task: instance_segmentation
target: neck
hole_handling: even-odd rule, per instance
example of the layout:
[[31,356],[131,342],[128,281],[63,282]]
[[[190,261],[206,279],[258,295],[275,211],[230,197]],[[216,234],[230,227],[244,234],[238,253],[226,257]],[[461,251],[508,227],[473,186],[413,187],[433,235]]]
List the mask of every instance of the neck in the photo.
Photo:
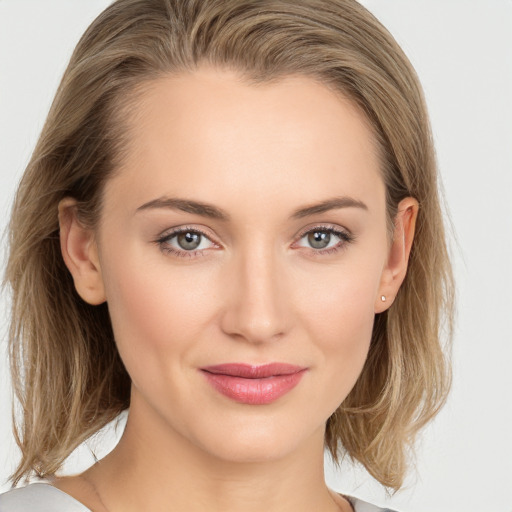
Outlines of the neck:
[[106,457],[87,472],[88,478],[94,481],[108,512],[149,510],[160,512],[172,510],[186,510],[190,512],[230,512],[234,511],[261,512],[309,511],[314,510],[333,512],[340,510],[340,503],[325,486],[323,460],[323,431],[316,432],[295,450],[281,457],[269,460],[237,461],[215,457],[169,428],[165,422],[143,407],[132,403],[126,429],[117,447]]

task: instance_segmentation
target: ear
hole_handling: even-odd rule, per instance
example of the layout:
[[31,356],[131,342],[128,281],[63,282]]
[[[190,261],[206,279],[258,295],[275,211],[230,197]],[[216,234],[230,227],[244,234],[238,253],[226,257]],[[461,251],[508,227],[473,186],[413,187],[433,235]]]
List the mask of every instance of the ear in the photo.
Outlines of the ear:
[[389,250],[387,263],[383,271],[379,288],[379,292],[375,302],[375,313],[380,313],[388,309],[393,302],[404,279],[407,271],[409,257],[414,237],[416,221],[419,207],[417,200],[411,197],[407,197],[400,202],[398,206],[398,212],[395,218],[395,224],[392,243]]
[[73,278],[76,290],[83,300],[92,305],[99,305],[106,300],[97,247],[93,230],[85,227],[78,221],[76,210],[76,201],[71,198],[65,198],[60,202],[58,207],[59,217],[61,250],[64,261]]

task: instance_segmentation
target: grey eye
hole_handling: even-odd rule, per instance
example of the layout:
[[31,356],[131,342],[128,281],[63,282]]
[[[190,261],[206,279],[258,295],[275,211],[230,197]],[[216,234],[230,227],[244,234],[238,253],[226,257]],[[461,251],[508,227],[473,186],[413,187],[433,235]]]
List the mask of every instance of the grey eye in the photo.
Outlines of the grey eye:
[[328,246],[330,242],[331,238],[331,233],[324,231],[313,231],[307,234],[308,242],[313,248],[318,249],[322,249]]
[[198,248],[201,242],[202,235],[200,233],[190,232],[183,232],[176,236],[179,247],[185,250],[194,250]]

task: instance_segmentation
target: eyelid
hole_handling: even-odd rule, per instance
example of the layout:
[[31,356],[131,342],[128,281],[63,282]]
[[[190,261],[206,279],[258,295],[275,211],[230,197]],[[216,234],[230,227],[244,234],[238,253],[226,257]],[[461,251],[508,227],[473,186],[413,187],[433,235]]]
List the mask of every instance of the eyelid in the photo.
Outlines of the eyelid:
[[[354,241],[355,237],[349,230],[337,225],[320,223],[308,226],[299,231],[291,247],[295,246],[308,234],[315,231],[328,231],[336,236],[341,240],[334,246],[329,248],[317,249],[311,247],[297,246],[313,254],[318,256],[336,253],[344,248],[344,246]],[[201,228],[196,226],[185,225],[165,230],[154,242],[160,246],[161,250],[175,255],[178,257],[191,257],[204,256],[208,249],[202,249],[186,250],[177,248],[169,244],[168,241],[178,235],[185,232],[195,232],[201,234],[215,246],[214,248],[222,248],[221,244],[215,241],[211,235]]]
[[158,239],[169,238],[174,235],[178,235],[181,233],[185,233],[191,231],[199,233],[210,240],[214,244],[220,247],[222,244],[217,241],[217,236],[209,229],[200,225],[194,224],[184,224],[184,225],[172,227],[165,230],[159,235],[158,234]]
[[175,247],[167,242],[182,233],[191,232],[199,233],[213,244],[215,249],[222,247],[219,243],[214,240],[212,236],[200,227],[185,225],[168,229],[161,233],[154,241],[155,244],[159,246],[160,250],[166,253],[173,254],[178,257],[195,257],[198,255],[204,255],[205,249],[199,249],[189,250],[189,251]]
[[316,249],[311,247],[299,246],[299,247],[307,252],[310,256],[314,258],[337,254],[346,249],[348,245],[355,241],[355,237],[351,231],[345,228],[343,228],[337,225],[327,224],[318,224],[307,227],[300,231],[296,238],[298,240],[293,244],[295,245],[307,235],[312,232],[319,231],[329,232],[339,238],[339,242],[334,246],[321,249]]
[[318,223],[306,227],[300,230],[296,236],[297,240],[303,238],[304,236],[312,231],[319,230],[317,231],[325,230],[334,232],[338,232],[342,234],[352,238],[354,236],[351,231],[346,228],[342,227],[338,225],[326,223]]

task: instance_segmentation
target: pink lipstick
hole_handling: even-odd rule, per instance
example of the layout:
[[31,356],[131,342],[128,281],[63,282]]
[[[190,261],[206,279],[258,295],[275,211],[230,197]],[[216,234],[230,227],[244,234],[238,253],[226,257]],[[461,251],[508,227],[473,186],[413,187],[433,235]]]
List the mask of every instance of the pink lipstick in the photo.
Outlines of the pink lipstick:
[[200,368],[212,387],[225,396],[237,402],[253,405],[262,405],[271,403],[290,391],[299,383],[307,368],[284,363],[273,363],[257,366],[238,363],[231,363]]

